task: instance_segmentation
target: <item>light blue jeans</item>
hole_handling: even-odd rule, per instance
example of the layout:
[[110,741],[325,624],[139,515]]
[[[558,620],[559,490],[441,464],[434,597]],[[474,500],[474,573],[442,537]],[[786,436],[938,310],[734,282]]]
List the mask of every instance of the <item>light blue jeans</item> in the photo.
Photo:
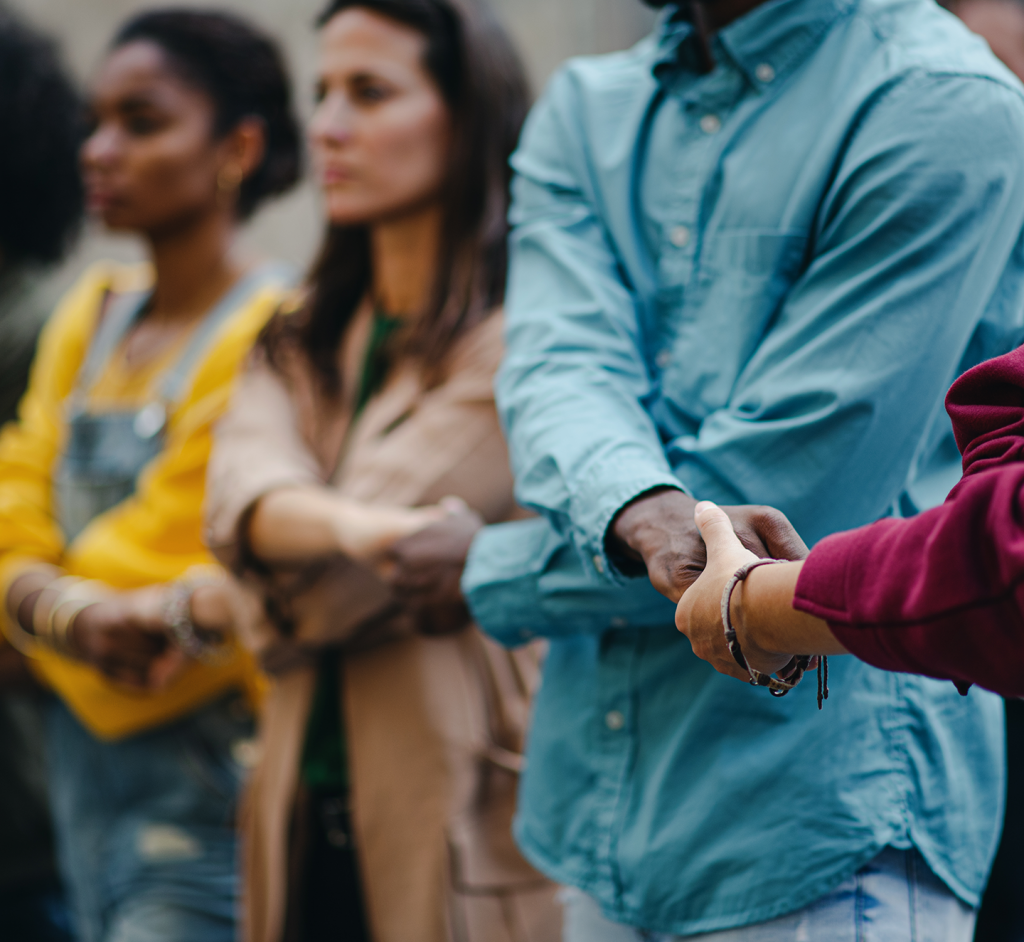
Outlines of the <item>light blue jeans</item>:
[[171,724],[121,741],[103,742],[92,736],[59,700],[53,703],[47,720],[51,800],[61,871],[70,895],[80,942],[234,942],[238,890],[235,824],[236,799],[244,770],[231,757],[245,752],[236,746],[252,735],[252,719],[240,698],[232,696]]
[[[934,875],[916,850],[904,851],[887,848],[830,894],[804,909],[770,921],[744,927],[686,937],[689,942],[972,942],[976,911],[961,901]],[[610,922],[603,916],[597,903],[579,890],[569,889],[564,894],[565,912],[563,942],[670,942],[681,937],[638,929]]]

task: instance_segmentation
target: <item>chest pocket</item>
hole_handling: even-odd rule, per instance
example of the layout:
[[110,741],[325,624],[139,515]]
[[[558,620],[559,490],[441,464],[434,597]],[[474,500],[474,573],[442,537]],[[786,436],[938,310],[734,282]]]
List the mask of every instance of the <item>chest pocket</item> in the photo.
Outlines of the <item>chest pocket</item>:
[[76,387],[67,401],[67,433],[65,446],[56,468],[53,485],[56,516],[68,544],[94,519],[134,495],[140,473],[163,449],[167,417],[183,396],[193,370],[204,355],[217,330],[259,290],[270,284],[287,285],[291,280],[291,270],[278,264],[267,264],[241,279],[204,318],[176,362],[162,375],[152,400],[137,410],[90,411],[87,400],[111,356],[148,306],[150,292],[133,292],[120,295],[108,311],[92,341],[77,380]]
[[802,273],[808,240],[804,233],[752,230],[733,230],[709,234],[704,244],[695,281],[685,300],[674,342],[670,368],[666,372],[666,387],[678,393],[693,417],[698,420],[727,404],[737,378],[765,335],[792,286]]

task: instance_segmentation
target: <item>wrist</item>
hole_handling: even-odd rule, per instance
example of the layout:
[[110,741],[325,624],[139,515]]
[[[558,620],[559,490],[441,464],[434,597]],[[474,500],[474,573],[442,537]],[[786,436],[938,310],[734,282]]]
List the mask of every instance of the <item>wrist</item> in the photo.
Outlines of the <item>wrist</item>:
[[622,508],[616,515],[609,529],[605,549],[611,554],[647,564],[654,555],[663,551],[666,545],[680,534],[694,529],[693,511],[696,501],[680,489],[662,487],[640,495]]

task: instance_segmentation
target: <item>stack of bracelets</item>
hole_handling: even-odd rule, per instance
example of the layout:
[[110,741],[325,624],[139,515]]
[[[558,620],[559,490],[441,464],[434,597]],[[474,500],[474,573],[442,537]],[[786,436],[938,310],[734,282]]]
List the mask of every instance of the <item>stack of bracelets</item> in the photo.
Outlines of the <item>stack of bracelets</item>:
[[[70,640],[75,620],[84,609],[112,596],[115,590],[102,582],[65,574],[54,566],[32,569],[14,581],[5,600],[6,618],[2,619],[5,636],[15,649],[28,656],[37,656],[41,647],[69,657],[76,655]],[[163,619],[168,637],[190,657],[208,663],[221,663],[230,652],[230,647],[218,633],[200,632],[191,617],[192,594],[201,586],[220,584],[224,579],[223,571],[213,566],[197,566],[188,570],[184,576],[166,585],[162,609]],[[28,612],[23,611],[26,602],[33,595],[37,596]]]

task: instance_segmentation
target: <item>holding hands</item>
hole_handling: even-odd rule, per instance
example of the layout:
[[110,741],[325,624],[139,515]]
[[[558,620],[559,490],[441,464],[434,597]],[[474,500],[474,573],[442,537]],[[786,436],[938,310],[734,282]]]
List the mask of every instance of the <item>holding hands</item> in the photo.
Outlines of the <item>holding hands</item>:
[[[755,671],[768,675],[783,670],[795,655],[823,655],[846,653],[823,621],[793,609],[792,602],[802,562],[757,567],[733,589],[729,601],[730,620],[745,661]],[[750,674],[739,665],[727,646],[722,608],[724,592],[738,569],[759,558],[742,544],[725,509],[704,500],[694,505],[694,522],[706,547],[706,567],[679,599],[676,614],[676,627],[689,639],[695,653],[720,672],[748,681]],[[768,541],[787,544],[792,554],[789,559],[802,559],[808,551],[783,514],[773,510],[770,519],[774,535]]]

